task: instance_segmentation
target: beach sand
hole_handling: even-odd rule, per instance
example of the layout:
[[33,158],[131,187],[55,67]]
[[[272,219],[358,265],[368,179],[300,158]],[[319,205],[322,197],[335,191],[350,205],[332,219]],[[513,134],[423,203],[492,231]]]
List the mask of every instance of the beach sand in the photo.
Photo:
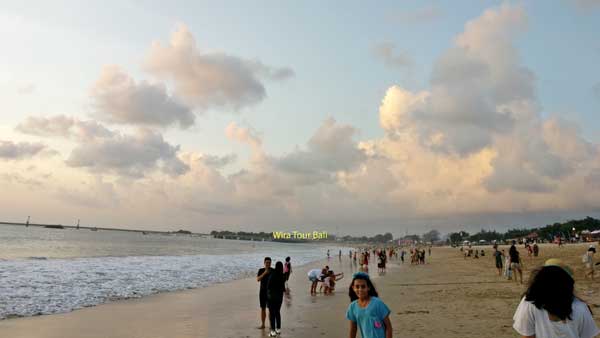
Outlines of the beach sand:
[[[399,260],[392,261],[385,276],[377,276],[377,268],[371,264],[371,274],[381,298],[392,310],[391,319],[395,337],[518,337],[512,328],[512,317],[525,287],[497,276],[491,247],[476,247],[486,251],[486,256],[477,260],[470,258],[465,260],[457,248],[434,248],[425,266],[401,265]],[[64,314],[12,319],[0,321],[0,337],[23,338],[156,338],[220,337],[243,338],[268,337],[268,330],[259,330],[258,284],[253,277],[199,289],[160,294],[139,299],[117,301]],[[295,268],[290,282],[291,298],[286,299],[282,308],[282,337],[344,337],[348,335],[348,323],[344,315],[349,302],[347,293],[351,275],[355,269],[345,254],[340,262],[336,256],[330,260]],[[525,283],[529,271],[549,258],[560,257],[574,269],[577,294],[591,306],[596,320],[600,324],[600,274],[594,282],[585,279],[581,257],[588,245],[578,244],[559,248],[555,245],[540,245],[540,257],[530,259],[523,247],[518,246],[525,265]],[[346,277],[338,282],[336,294],[332,296],[310,296],[306,271],[327,264],[336,272],[344,272]],[[509,246],[501,246],[507,251]]]

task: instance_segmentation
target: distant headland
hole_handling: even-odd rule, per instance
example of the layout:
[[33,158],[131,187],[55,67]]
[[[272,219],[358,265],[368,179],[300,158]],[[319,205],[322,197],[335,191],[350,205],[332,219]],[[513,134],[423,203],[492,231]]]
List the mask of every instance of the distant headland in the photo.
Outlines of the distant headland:
[[114,228],[106,227],[101,227],[83,226],[78,223],[77,225],[49,224],[38,223],[22,222],[0,222],[0,225],[8,225],[28,227],[39,227],[51,229],[75,229],[95,231],[113,231],[130,232],[146,234],[151,234],[168,235],[175,234],[197,236],[202,237],[206,237],[210,235],[201,233],[194,233],[188,230],[166,231],[147,230],[135,229]]

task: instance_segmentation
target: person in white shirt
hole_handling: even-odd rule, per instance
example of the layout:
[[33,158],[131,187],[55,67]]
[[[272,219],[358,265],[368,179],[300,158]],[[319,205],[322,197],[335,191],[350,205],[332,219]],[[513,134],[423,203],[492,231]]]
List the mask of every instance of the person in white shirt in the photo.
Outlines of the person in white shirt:
[[574,295],[574,282],[571,269],[558,259],[549,259],[542,268],[532,273],[529,286],[516,311],[513,318],[514,322],[513,327],[523,338],[595,338],[600,332],[593,319],[591,311],[587,304]]

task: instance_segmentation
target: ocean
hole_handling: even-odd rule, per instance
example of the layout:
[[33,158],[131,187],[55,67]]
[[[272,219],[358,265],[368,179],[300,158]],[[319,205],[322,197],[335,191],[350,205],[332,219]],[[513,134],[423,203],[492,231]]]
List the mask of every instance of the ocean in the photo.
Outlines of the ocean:
[[302,244],[228,240],[176,235],[147,234],[117,231],[62,229],[0,225],[0,319],[69,312],[81,308],[121,299],[136,298],[156,293],[208,286],[254,275],[263,264],[264,257],[269,256],[276,262],[290,255],[293,267],[326,258],[327,249],[336,254],[340,249],[347,253],[347,248],[308,243]]

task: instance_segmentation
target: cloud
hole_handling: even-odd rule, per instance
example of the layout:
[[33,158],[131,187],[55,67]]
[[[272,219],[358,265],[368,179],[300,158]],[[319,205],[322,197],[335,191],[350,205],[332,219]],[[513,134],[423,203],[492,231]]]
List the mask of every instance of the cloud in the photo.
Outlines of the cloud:
[[600,0],[568,0],[576,6],[576,8],[582,12],[586,12],[594,9],[600,7]]
[[[429,159],[429,165],[436,167],[441,159],[447,166],[478,158],[478,166],[472,167],[479,173],[463,172],[477,178],[477,185],[463,191],[458,183],[455,187],[443,187],[446,183],[430,180],[431,184],[456,196],[458,191],[465,195],[483,195],[489,200],[498,199],[497,205],[511,211],[519,200],[525,210],[552,206],[540,196],[550,196],[564,192],[564,180],[582,180],[586,171],[597,166],[593,161],[599,154],[597,148],[582,138],[577,128],[568,122],[554,118],[543,120],[535,92],[535,75],[519,63],[518,53],[512,42],[527,27],[527,17],[521,7],[504,5],[495,9],[487,10],[479,17],[466,23],[464,32],[455,37],[455,45],[440,56],[433,69],[429,90],[414,92],[395,86],[388,89],[380,108],[380,123],[386,134],[387,142],[378,143],[386,156],[396,159],[409,158],[413,161]],[[521,199],[518,194],[539,196],[537,201]],[[404,178],[414,180],[420,173],[412,171]],[[414,155],[417,150],[406,148],[409,143],[421,153]],[[570,202],[564,200],[562,207]],[[472,209],[465,205],[466,210]]]
[[383,61],[386,66],[394,68],[399,68],[411,66],[413,62],[411,58],[406,51],[401,51],[394,55],[395,44],[388,42],[384,42],[378,44],[373,47],[373,52],[375,56],[379,59]]
[[77,140],[92,140],[98,138],[112,137],[114,133],[99,123],[93,120],[84,121],[63,115],[57,115],[50,117],[29,117],[22,123],[18,125],[15,129],[25,134],[47,137],[60,137]]
[[262,145],[262,138],[257,132],[250,128],[246,128],[238,126],[235,122],[231,122],[225,129],[225,134],[229,139],[233,140],[250,145],[254,149],[259,149]]
[[210,155],[204,154],[201,159],[207,166],[219,169],[224,167],[235,162],[237,158],[237,154],[229,154],[224,156]]
[[0,174],[0,181],[8,182],[8,183],[21,185],[26,186],[32,188],[38,188],[44,186],[43,182],[37,179],[25,177],[25,176],[15,172],[8,173],[4,173]]
[[303,181],[307,182],[332,179],[334,174],[339,171],[355,169],[354,168],[366,159],[366,155],[357,145],[353,138],[358,131],[350,125],[339,125],[333,118],[329,118],[321,125],[307,143],[307,150],[298,149],[280,158],[272,158],[273,162],[277,169],[289,174],[305,176]]
[[256,104],[264,99],[267,94],[262,79],[280,81],[292,77],[295,73],[289,68],[275,68],[264,64],[256,60],[249,60],[219,52],[202,51],[198,46],[192,34],[185,25],[181,25],[172,33],[170,42],[164,45],[159,42],[154,42],[147,55],[144,64],[144,69],[149,73],[159,79],[173,82],[176,94],[190,104],[199,109],[204,110],[211,108],[232,108],[236,110]]
[[35,84],[31,83],[27,83],[22,85],[17,88],[17,92],[21,95],[28,95],[34,93],[34,92],[36,88]]
[[423,7],[410,11],[397,12],[391,15],[391,20],[401,23],[406,23],[411,24],[431,22],[439,19],[443,17],[444,15],[443,11],[437,6],[430,5],[430,6]]
[[161,134],[145,129],[141,129],[131,135],[116,132],[111,138],[102,138],[80,143],[71,153],[65,164],[71,167],[85,168],[93,172],[113,174],[129,177],[138,178],[142,177],[147,173],[157,170],[169,175],[175,176],[183,174],[189,170],[188,166],[176,156],[180,146],[174,146],[164,141]]
[[382,104],[382,125],[388,134],[403,132],[413,132],[419,136],[422,143],[437,151],[457,154],[463,156],[471,154],[491,145],[495,135],[510,132],[519,113],[511,109],[519,102],[535,99],[533,88],[534,77],[531,71],[519,65],[516,51],[511,41],[514,35],[521,31],[526,23],[526,18],[521,7],[502,6],[496,11],[488,10],[482,16],[467,23],[464,32],[455,38],[455,46],[446,51],[435,63],[431,79],[431,90],[416,93],[397,87],[389,89]]
[[596,99],[600,101],[600,82],[592,86],[592,93]]
[[585,185],[590,189],[600,190],[600,169],[596,169],[591,172],[585,177]]
[[166,127],[176,124],[182,129],[190,127],[195,121],[195,116],[189,108],[168,94],[165,86],[161,84],[154,84],[143,81],[137,83],[115,65],[103,67],[100,77],[93,86],[90,93],[95,111],[94,115],[99,119],[111,123],[155,127]]
[[102,177],[96,176],[91,182],[84,181],[81,183],[82,187],[75,189],[60,187],[55,194],[56,197],[72,205],[82,206],[88,208],[116,208],[119,204],[119,198],[113,183],[103,181]]
[[9,160],[20,160],[24,159],[31,158],[41,153],[47,148],[44,144],[38,143],[21,142],[17,143],[10,141],[0,140],[0,159]]
[[[241,162],[235,154],[207,154],[181,151],[156,132],[145,129],[127,133],[105,129],[102,125],[63,116],[27,119],[17,128],[30,135],[66,137],[76,143],[66,165],[42,183],[52,202],[63,207],[82,206],[87,213],[111,207],[109,222],[187,225],[198,232],[219,229],[261,231],[283,226],[309,230],[320,229],[354,234],[414,231],[434,227],[444,230],[454,230],[460,225],[477,231],[485,226],[539,225],[570,214],[576,217],[579,210],[599,211],[600,205],[600,145],[587,141],[576,124],[542,112],[536,93],[535,75],[521,63],[515,41],[526,28],[527,18],[521,7],[504,5],[487,11],[467,24],[435,62],[428,84],[421,91],[392,85],[382,98],[378,115],[382,135],[361,140],[358,128],[330,119],[323,121],[305,142],[282,153],[270,153],[266,137],[251,127],[231,123],[223,130],[228,139],[248,145],[251,155],[247,162]],[[193,45],[193,52],[177,51],[183,55],[195,55],[190,60],[212,54],[198,51],[191,35],[175,34],[177,48]],[[256,79],[286,77],[275,70],[254,65]],[[83,168],[85,185],[76,188],[66,183]],[[25,180],[39,177],[36,172],[9,186],[21,184],[23,196],[31,195]],[[90,181],[91,176],[107,178],[99,183]],[[223,168],[235,162],[235,173]],[[25,167],[31,163],[14,162],[15,166]],[[171,45],[162,48],[174,53],[176,48]]]

